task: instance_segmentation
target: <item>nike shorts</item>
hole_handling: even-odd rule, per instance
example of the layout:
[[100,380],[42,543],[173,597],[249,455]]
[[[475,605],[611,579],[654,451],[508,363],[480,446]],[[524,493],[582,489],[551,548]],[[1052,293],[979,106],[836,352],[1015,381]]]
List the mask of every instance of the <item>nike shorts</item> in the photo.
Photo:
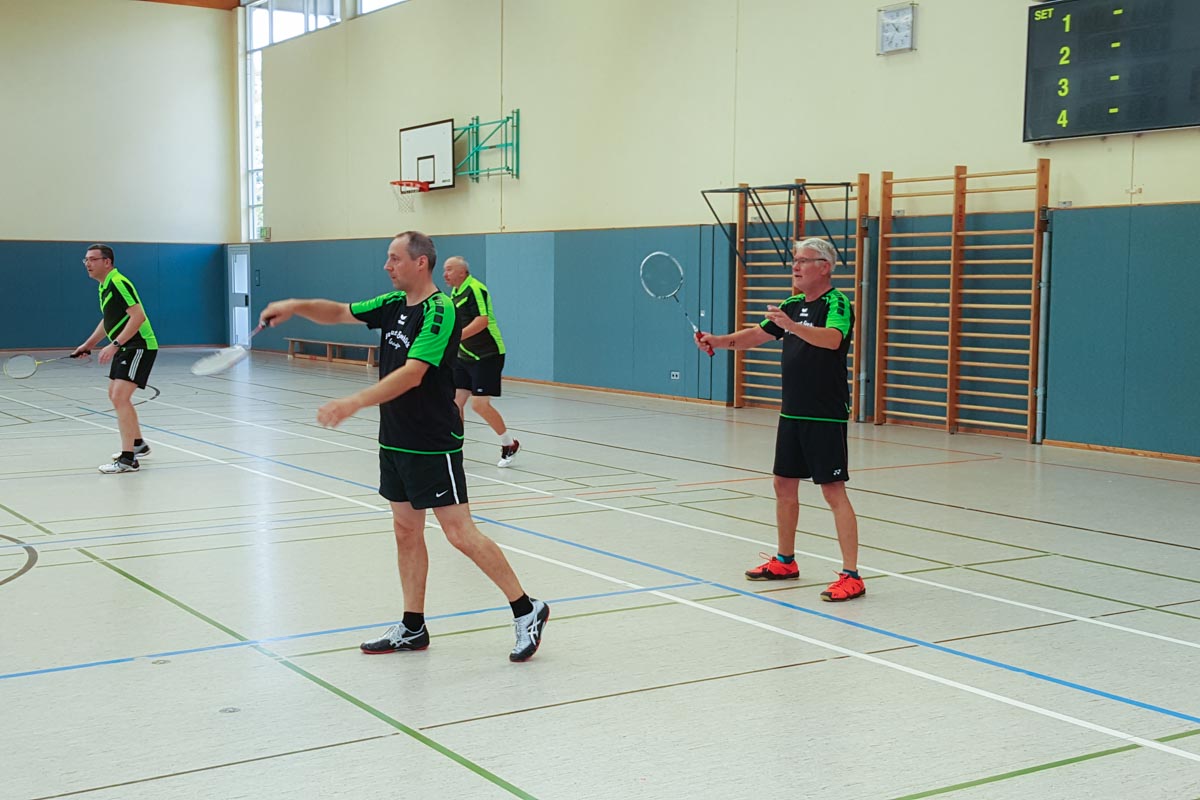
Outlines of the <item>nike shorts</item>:
[[426,509],[459,504],[468,502],[462,451],[445,454],[418,454],[380,448],[380,495],[390,502],[407,502],[417,509]]

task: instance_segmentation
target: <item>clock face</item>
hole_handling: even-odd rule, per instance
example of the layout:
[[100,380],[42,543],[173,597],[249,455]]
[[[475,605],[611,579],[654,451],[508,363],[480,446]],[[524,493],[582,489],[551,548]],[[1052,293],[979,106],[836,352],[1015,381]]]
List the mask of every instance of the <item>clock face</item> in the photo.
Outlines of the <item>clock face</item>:
[[914,10],[912,4],[906,4],[902,6],[879,9],[877,18],[878,38],[878,52],[882,54],[894,52],[912,50],[914,46]]

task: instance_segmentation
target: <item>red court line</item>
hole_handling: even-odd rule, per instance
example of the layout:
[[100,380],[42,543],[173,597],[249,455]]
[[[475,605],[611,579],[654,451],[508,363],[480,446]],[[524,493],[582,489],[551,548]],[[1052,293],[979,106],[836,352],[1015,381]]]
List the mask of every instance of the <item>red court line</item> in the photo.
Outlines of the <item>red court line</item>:
[[1159,477],[1113,470],[1107,470],[1095,468],[1026,459],[1013,459],[1013,460],[1045,466],[1090,471],[1158,481],[1172,482],[1191,485],[1200,485],[1200,482],[1181,479]]
[[858,472],[878,470],[942,465],[1000,460],[1003,456],[986,457],[936,462],[927,462],[914,464],[894,465],[869,468],[860,468],[852,470],[852,472]]
[[646,487],[627,487],[605,490],[601,490],[586,492],[580,492],[571,496],[582,496],[602,494],[625,491],[639,491],[656,490],[661,487],[649,486]]

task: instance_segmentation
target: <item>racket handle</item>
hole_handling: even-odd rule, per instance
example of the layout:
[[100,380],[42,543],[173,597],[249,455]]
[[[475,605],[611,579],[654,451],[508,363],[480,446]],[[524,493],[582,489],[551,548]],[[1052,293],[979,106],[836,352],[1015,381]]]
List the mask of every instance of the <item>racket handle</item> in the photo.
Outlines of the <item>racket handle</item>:
[[702,333],[701,331],[697,330],[694,337],[698,345],[711,357],[714,355],[714,349],[709,345],[701,341]]
[[92,350],[84,350],[75,352],[68,357],[72,359],[89,356]]

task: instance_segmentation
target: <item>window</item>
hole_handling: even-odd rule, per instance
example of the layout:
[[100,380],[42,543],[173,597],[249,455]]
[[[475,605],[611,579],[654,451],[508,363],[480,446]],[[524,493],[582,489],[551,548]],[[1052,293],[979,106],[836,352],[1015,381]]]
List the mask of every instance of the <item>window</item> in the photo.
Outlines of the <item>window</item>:
[[247,196],[246,221],[250,239],[261,239],[265,221],[263,206],[264,186],[262,75],[262,49],[272,45],[340,22],[340,0],[255,0],[246,4],[247,42],[246,96],[247,100]]
[[404,2],[404,0],[359,0],[359,13],[364,14],[389,6]]

